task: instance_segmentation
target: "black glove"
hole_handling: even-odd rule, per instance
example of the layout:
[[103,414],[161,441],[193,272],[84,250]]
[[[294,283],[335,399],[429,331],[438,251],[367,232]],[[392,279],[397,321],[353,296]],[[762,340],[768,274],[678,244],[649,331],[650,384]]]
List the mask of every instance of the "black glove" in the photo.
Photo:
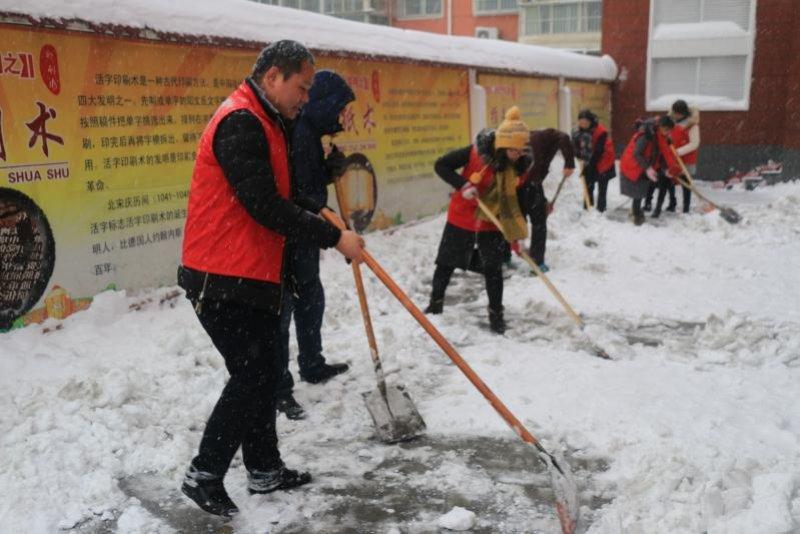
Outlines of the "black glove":
[[337,146],[332,144],[330,153],[325,160],[325,165],[331,180],[334,180],[341,176],[346,172],[347,166],[347,159],[343,153],[339,150]]

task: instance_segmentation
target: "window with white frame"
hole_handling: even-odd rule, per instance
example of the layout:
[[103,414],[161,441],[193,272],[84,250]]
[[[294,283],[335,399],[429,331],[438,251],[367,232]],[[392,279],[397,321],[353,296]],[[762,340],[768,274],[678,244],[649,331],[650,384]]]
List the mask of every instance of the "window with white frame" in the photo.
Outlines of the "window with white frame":
[[473,0],[473,11],[475,15],[482,15],[516,11],[518,7],[517,0]]
[[443,15],[442,6],[442,0],[397,0],[397,18],[403,19],[414,18],[423,18],[440,17]]
[[651,17],[649,33],[647,84],[647,110],[654,111],[667,109],[675,99],[681,98],[704,110],[747,110],[749,106],[750,82],[754,49],[756,0],[651,0]]
[[602,1],[598,0],[571,1],[570,2],[558,1],[544,2],[538,5],[525,7],[524,16],[524,35],[543,35],[567,33],[599,33],[601,28]]

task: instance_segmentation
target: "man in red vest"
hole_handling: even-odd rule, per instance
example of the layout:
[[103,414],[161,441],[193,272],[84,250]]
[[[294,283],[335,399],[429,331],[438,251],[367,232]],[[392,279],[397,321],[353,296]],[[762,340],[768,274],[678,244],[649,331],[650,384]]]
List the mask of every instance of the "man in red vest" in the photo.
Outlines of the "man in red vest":
[[219,106],[200,138],[190,189],[189,202],[178,281],[195,308],[199,321],[224,359],[230,378],[209,418],[196,455],[186,473],[181,490],[207,512],[228,517],[239,511],[224,489],[223,480],[233,456],[241,445],[244,464],[248,472],[248,489],[252,494],[292,488],[310,482],[310,475],[285,468],[277,446],[275,388],[281,374],[280,315],[284,275],[284,247],[287,239],[324,248],[334,247],[349,259],[359,258],[365,244],[354,232],[339,230],[293,200],[285,119],[293,119],[307,101],[314,74],[314,58],[306,48],[294,41],[279,41],[263,49],[250,76]]

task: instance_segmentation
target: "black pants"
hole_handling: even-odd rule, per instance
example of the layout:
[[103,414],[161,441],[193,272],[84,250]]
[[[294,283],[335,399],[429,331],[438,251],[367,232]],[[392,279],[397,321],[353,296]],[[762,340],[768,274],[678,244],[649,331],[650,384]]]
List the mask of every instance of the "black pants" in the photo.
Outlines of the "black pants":
[[[658,194],[656,208],[660,213],[660,211],[667,193],[669,194],[669,206],[675,206],[677,202],[676,197],[675,186],[670,179],[660,173],[656,183],[650,182],[647,193],[646,204],[651,206],[655,190],[658,189]],[[685,199],[686,197],[684,191],[684,205],[686,205]]]
[[529,218],[531,226],[531,235],[529,251],[531,258],[539,265],[543,264],[545,260],[547,233],[547,202],[542,185],[538,184],[529,183],[518,190],[518,198],[521,210],[524,215]]
[[[589,198],[598,212],[605,212],[607,205],[607,191],[609,179],[602,177],[596,179],[593,175],[585,177]],[[595,184],[597,184],[598,192],[596,203],[594,197],[594,192]],[[584,202],[584,209],[588,208]]]
[[223,477],[237,449],[241,446],[245,467],[249,470],[269,471],[280,467],[282,463],[277,444],[276,423],[275,388],[281,373],[280,320],[278,315],[233,302],[206,299],[198,316],[199,320],[225,361],[230,377],[208,419],[194,464],[197,469]]
[[[502,269],[499,265],[488,269],[484,268],[483,272],[489,301],[489,308],[493,310],[502,310],[503,284]],[[444,300],[445,292],[455,268],[451,266],[441,264],[437,264],[433,277],[431,300],[435,301]]]
[[281,348],[283,369],[276,393],[278,397],[292,394],[294,380],[289,369],[289,344],[291,320],[294,316],[296,338],[299,350],[298,363],[301,377],[313,374],[326,362],[322,354],[322,341],[321,334],[325,305],[324,289],[319,277],[319,248],[295,245],[287,249],[285,261],[289,263],[289,270],[291,274],[293,290],[286,289],[283,296],[284,300],[281,315]]
[[684,213],[688,213],[690,209],[691,199],[692,193],[691,189],[682,185],[682,206]]

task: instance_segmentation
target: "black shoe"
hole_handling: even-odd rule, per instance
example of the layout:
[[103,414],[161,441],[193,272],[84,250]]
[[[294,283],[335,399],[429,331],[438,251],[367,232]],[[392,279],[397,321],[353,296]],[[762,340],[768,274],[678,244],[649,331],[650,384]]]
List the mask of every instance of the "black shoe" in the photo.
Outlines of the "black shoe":
[[653,210],[650,216],[652,218],[659,218],[661,213],[661,209],[657,207],[657,208]]
[[441,314],[443,311],[443,298],[438,300],[431,300],[427,307],[423,310],[425,314]]
[[277,410],[285,414],[288,419],[293,420],[301,420],[305,418],[305,412],[302,406],[296,401],[291,393],[290,394],[281,396],[276,399],[276,406]]
[[690,207],[688,206],[684,206],[682,211],[683,211],[684,214],[690,213]]
[[677,203],[675,200],[670,200],[668,205],[666,209],[667,212],[674,212],[676,211]]
[[636,226],[640,226],[645,222],[645,218],[644,214],[640,213],[638,214],[634,214],[633,217],[633,221]]
[[231,517],[240,511],[229,497],[224,487],[222,479],[208,473],[197,470],[191,465],[185,476],[181,491],[202,509],[211,514],[226,517]]
[[248,490],[250,494],[265,494],[280,490],[288,490],[311,482],[311,475],[307,472],[300,472],[282,467],[278,469],[269,471],[248,471]]
[[506,324],[504,320],[503,313],[503,309],[501,308],[498,310],[494,310],[490,308],[489,313],[490,329],[494,332],[502,335],[506,330]]
[[652,210],[652,205],[651,201],[646,201],[643,208],[643,211],[648,212]]
[[315,367],[313,371],[300,375],[303,380],[312,384],[316,384],[324,382],[335,376],[348,371],[350,365],[343,363],[331,364],[323,363],[321,366]]

